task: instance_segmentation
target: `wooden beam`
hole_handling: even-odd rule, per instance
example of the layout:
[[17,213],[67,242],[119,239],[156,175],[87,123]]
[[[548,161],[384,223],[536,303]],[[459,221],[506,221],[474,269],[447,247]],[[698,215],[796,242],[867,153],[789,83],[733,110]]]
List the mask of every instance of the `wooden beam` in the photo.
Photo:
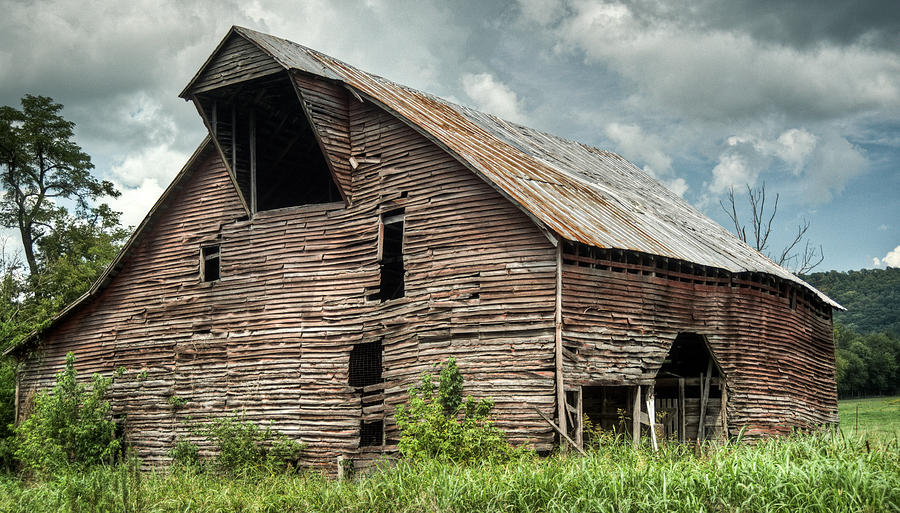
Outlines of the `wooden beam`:
[[686,442],[686,425],[685,402],[685,382],[684,378],[678,378],[678,420],[679,442]]
[[721,396],[720,411],[722,422],[722,434],[724,439],[727,440],[729,435],[728,435],[727,412],[727,389],[725,380],[720,380]]
[[257,170],[256,147],[256,120],[255,111],[251,109],[249,119],[249,136],[250,170],[250,182],[251,212],[256,213],[258,209],[257,194]]
[[646,402],[650,433],[651,443],[654,451],[658,451],[658,446],[655,428],[655,385],[650,385],[648,389]]
[[709,394],[710,381],[712,369],[712,360],[710,359],[708,363],[705,380],[704,381],[702,373],[701,375],[701,380],[702,384],[700,409],[698,427],[698,440],[702,442],[705,440],[705,424],[706,412]]
[[556,397],[560,429],[563,433],[567,430],[565,405],[566,403],[564,386],[563,367],[562,310],[562,244],[556,246],[556,292],[555,315],[555,359],[556,389]]
[[582,455],[586,455],[585,451],[580,447],[564,432],[545,414],[537,407],[533,405],[533,407],[538,413],[559,435]]
[[633,443],[636,448],[640,442],[640,418],[641,408],[640,404],[641,400],[641,385],[636,385],[634,393],[634,398],[632,408],[632,431]]
[[576,442],[579,447],[583,448],[584,445],[583,440],[583,423],[584,419],[583,408],[583,387],[579,386],[576,391],[577,403],[576,412],[577,410],[577,424],[578,428],[576,432]]

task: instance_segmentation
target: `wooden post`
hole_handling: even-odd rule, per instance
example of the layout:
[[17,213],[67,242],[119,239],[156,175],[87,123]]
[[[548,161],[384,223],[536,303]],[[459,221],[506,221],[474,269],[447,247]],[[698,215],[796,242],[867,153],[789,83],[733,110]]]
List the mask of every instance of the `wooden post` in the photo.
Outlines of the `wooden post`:
[[345,459],[345,455],[337,455],[337,476],[338,480],[342,480],[346,478]]
[[679,378],[678,381],[679,392],[678,401],[678,423],[679,439],[682,443],[686,441],[686,413],[685,409],[686,405],[685,394],[685,378]]
[[231,125],[232,159],[232,170],[237,178],[237,129],[236,120],[237,116],[236,112],[236,108],[234,104],[232,104],[231,115]]
[[698,441],[703,442],[705,439],[705,428],[706,412],[711,378],[712,366],[712,360],[710,360],[708,364],[705,380],[703,374],[701,374],[701,397],[698,430]]
[[577,403],[576,408],[576,412],[577,416],[576,425],[578,428],[576,431],[576,436],[575,440],[578,447],[583,448],[583,423],[584,419],[583,408],[583,389],[580,385],[576,390]]
[[555,317],[555,357],[556,387],[556,397],[558,409],[559,428],[562,435],[567,431],[566,418],[566,402],[564,386],[563,371],[562,321],[562,242],[557,243],[557,271]]
[[656,427],[655,420],[655,385],[651,384],[648,389],[646,403],[649,423],[651,443],[654,451],[658,451],[658,446],[655,428]]
[[720,377],[721,401],[720,410],[721,408],[722,430],[723,439],[726,440],[728,439],[727,410],[727,392],[726,383],[723,377]]
[[635,388],[635,392],[632,409],[632,429],[633,443],[635,447],[639,446],[640,440],[640,435],[641,393],[641,386],[637,385]]
[[255,111],[251,110],[249,120],[249,142],[250,164],[250,194],[251,212],[256,213],[258,209],[257,198],[257,183],[256,134],[256,124]]

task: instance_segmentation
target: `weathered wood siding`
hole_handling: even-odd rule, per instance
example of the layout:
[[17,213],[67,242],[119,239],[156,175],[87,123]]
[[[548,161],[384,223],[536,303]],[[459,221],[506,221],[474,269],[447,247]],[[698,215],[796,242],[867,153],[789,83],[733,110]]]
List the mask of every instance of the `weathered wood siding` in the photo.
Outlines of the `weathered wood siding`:
[[833,339],[830,308],[810,296],[797,299],[792,310],[790,291],[767,284],[768,279],[755,280],[728,276],[698,267],[672,270],[652,266],[586,259],[576,266],[575,257],[566,254],[563,268],[564,374],[567,385],[651,384],[678,333],[691,332],[705,336],[728,381],[728,427],[733,433],[746,425],[749,434],[786,432],[794,428],[837,421]]
[[[358,392],[348,384],[349,355],[354,343],[383,340],[387,440],[391,444],[398,436],[389,412],[406,398],[406,389],[434,364],[455,355],[466,378],[466,393],[495,399],[498,426],[509,431],[514,441],[529,441],[546,450],[552,442],[552,433],[530,406],[553,412],[555,249],[527,217],[476,176],[415,131],[379,109],[354,99],[348,107],[350,152],[363,163],[352,174],[353,202],[302,206],[262,212],[247,221],[219,156],[207,156],[168,209],[156,213],[156,223],[103,294],[48,333],[21,373],[23,391],[50,384],[67,351],[76,351],[80,372],[110,372],[121,365],[129,371],[116,387],[116,411],[127,415],[127,435],[148,463],[163,461],[177,434],[187,434],[183,421],[241,412],[254,421],[274,420],[276,428],[308,443],[307,463],[333,466],[337,455],[371,454],[372,449],[357,451],[361,405]],[[377,245],[381,212],[405,207],[406,297],[384,302],[371,298],[380,285]],[[216,242],[221,246],[221,281],[203,284],[197,275],[200,242]],[[310,102],[329,92],[337,103],[344,89],[325,83]],[[172,396],[187,400],[180,409],[169,404]]]
[[195,94],[205,91],[249,80],[280,72],[284,72],[284,68],[271,57],[261,50],[253,43],[239,35],[233,34],[224,44],[220,51],[215,54],[213,58],[193,84],[189,93]]

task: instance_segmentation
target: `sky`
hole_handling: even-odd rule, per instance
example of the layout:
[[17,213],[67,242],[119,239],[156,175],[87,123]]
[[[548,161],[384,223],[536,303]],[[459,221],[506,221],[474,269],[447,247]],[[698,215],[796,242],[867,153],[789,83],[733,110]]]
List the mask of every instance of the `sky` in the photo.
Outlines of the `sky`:
[[233,24],[244,26],[298,42],[388,79],[554,134],[621,154],[725,227],[731,226],[720,205],[731,186],[740,191],[765,184],[769,197],[779,196],[772,251],[787,243],[802,220],[809,220],[809,241],[822,247],[825,259],[816,270],[845,270],[900,265],[900,1],[699,0],[694,2],[567,0],[469,1],[424,0],[406,1],[198,1],[0,0],[0,105],[17,106],[24,94],[47,95],[65,106],[63,116],[77,124],[75,141],[93,158],[96,174],[117,184],[123,195],[110,202],[128,225],[137,225],[206,134],[194,106],[176,97]]

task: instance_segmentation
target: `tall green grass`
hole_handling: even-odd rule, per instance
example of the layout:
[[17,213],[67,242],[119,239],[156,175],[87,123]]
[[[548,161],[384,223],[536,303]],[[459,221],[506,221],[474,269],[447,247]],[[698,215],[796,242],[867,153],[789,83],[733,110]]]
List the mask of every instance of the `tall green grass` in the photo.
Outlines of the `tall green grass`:
[[896,441],[873,441],[867,446],[861,439],[824,435],[768,440],[752,445],[705,446],[698,456],[692,448],[671,444],[656,454],[643,447],[636,450],[625,444],[608,444],[591,451],[588,456],[558,455],[543,459],[528,458],[507,463],[463,466],[433,462],[404,463],[350,481],[336,481],[317,474],[289,475],[253,475],[236,479],[184,469],[140,473],[126,465],[98,468],[83,473],[63,472],[39,481],[26,481],[14,476],[0,477],[0,511],[60,512],[220,512],[224,511],[265,512],[351,511],[396,513],[434,511],[521,512],[561,511],[630,512],[900,512],[900,449]]

